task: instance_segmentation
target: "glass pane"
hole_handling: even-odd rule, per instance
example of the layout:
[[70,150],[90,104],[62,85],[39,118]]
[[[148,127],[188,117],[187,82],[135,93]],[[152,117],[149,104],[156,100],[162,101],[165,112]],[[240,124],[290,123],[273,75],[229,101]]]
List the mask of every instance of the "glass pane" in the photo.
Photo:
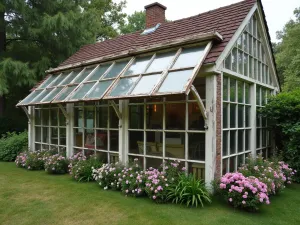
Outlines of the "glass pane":
[[238,50],[238,73],[243,74],[244,71],[243,66],[243,60],[244,56],[243,58],[243,52],[240,50]]
[[236,157],[233,157],[229,158],[229,172],[233,172],[236,171]]
[[141,57],[137,58],[127,71],[125,72],[124,76],[133,75],[141,74],[145,72],[147,66],[152,56],[151,54],[151,56]]
[[242,49],[242,36],[240,36],[237,41],[237,47],[240,49]]
[[88,83],[84,84],[73,93],[72,97],[68,98],[69,100],[76,99],[81,99],[86,95],[89,90],[90,92],[90,89],[94,86],[95,82],[91,82],[93,83]]
[[39,127],[35,127],[35,142],[41,142],[41,128]]
[[66,119],[64,115],[61,110],[60,108],[59,111],[59,126],[66,126]]
[[232,104],[230,104],[230,126],[231,128],[235,128],[236,126],[236,105]]
[[74,89],[78,86],[70,86],[66,88],[53,100],[56,101],[63,101]]
[[119,128],[119,119],[115,111],[112,106],[110,107],[109,108],[109,127],[112,128]]
[[43,127],[42,130],[42,142],[45,143],[49,143],[48,128],[49,127]]
[[69,73],[63,73],[59,76],[58,77],[54,82],[53,81],[49,87],[57,86],[58,85],[65,79],[68,74]]
[[248,52],[248,35],[245,31],[243,34],[243,50],[246,52]]
[[112,78],[117,77],[128,63],[129,61],[127,60],[125,61],[116,62],[110,70],[105,76],[104,78]]
[[190,160],[198,160],[205,161],[205,134],[201,133],[189,133],[188,136],[189,140],[188,141],[189,145],[188,148],[188,156]]
[[223,128],[228,128],[228,112],[229,104],[223,103]]
[[163,155],[163,133],[161,132],[151,131],[147,131],[146,134],[146,155],[161,156]]
[[143,76],[136,86],[135,87],[131,93],[131,95],[147,94],[151,92],[151,91],[158,82],[161,76],[161,74],[157,74],[153,75]]
[[107,128],[108,126],[108,107],[97,107],[96,119],[97,123],[96,121],[96,127],[99,128]]
[[250,113],[251,107],[250,106],[246,106],[245,109],[245,125],[246,127],[250,127]]
[[166,143],[165,149],[165,153],[166,157],[172,158],[185,159],[185,133],[166,133],[165,143]]
[[58,128],[51,128],[51,144],[53,144],[58,145]]
[[51,126],[58,126],[58,109],[56,108],[52,108],[51,107],[50,112]]
[[44,90],[36,90],[34,91],[25,98],[20,104],[28,104],[30,102],[42,92]]
[[160,165],[161,167],[163,161],[161,160],[163,159],[151,158],[146,158],[146,167],[147,169],[151,167],[154,168],[160,168]]
[[110,151],[119,151],[119,131],[115,130],[110,130],[109,132],[110,136],[109,134],[110,138]]
[[48,126],[49,124],[49,120],[50,122],[49,117],[49,110],[48,109],[44,109],[42,112],[42,125],[44,126]]
[[231,70],[231,61],[232,57],[230,52],[225,61],[225,68]]
[[107,89],[111,84],[114,81],[112,80],[108,80],[106,81],[102,81],[95,85],[93,89],[85,98],[85,99],[94,98],[100,98]]
[[231,56],[232,54],[232,60],[231,61],[232,65],[231,66],[232,71],[237,72],[237,60],[238,62],[237,57],[237,49],[235,48],[233,48],[232,52]]
[[244,75],[247,76],[248,76],[248,56],[245,52],[244,55],[244,60],[243,58],[244,67]]
[[223,153],[223,156],[227,156],[228,154],[228,137],[229,131],[223,131],[223,151],[222,149]]
[[129,131],[129,135],[128,139],[129,143],[129,153],[140,154],[144,154],[144,132],[142,131]]
[[230,154],[235,154],[236,152],[236,131],[231,131],[230,134]]
[[138,77],[133,77],[129,78],[123,78],[119,80],[119,81],[112,91],[111,90],[110,96],[119,96],[126,95],[130,89],[134,84]]
[[75,81],[72,83],[81,83],[92,71],[96,68],[94,67],[89,67],[91,68],[87,68],[82,72],[80,73],[78,77],[76,77]]
[[57,78],[57,74],[56,76],[54,75],[50,75],[50,77],[45,80],[47,81],[45,81],[38,87],[39,89],[46,88],[53,80]]
[[188,129],[191,130],[204,130],[205,128],[205,122],[200,111],[198,104],[195,102],[191,103],[188,103]]
[[174,57],[176,52],[174,51],[170,52],[169,52],[158,54],[153,61],[147,70],[147,73],[152,72],[157,72],[165,70],[170,64]]
[[83,116],[83,109],[81,108],[76,107],[75,109],[74,107],[74,126],[77,127],[84,127],[83,121],[84,123]]
[[83,129],[75,128],[74,131],[74,146],[81,147],[83,147]]
[[174,69],[188,67],[193,67],[197,65],[202,57],[206,46],[198,46],[200,47],[191,48],[187,48],[183,49],[176,61],[172,68]]
[[60,85],[65,85],[70,84],[73,79],[77,76],[80,71],[81,73],[81,70],[74,70],[76,71],[72,71],[65,80],[64,79]]
[[84,134],[85,135],[84,140],[84,148],[95,149],[95,134],[93,129],[85,129]]
[[238,152],[243,152],[244,150],[244,130],[238,130],[238,141],[237,139],[238,143]]
[[64,87],[58,87],[54,89],[53,89],[49,95],[43,99],[43,102],[48,102],[52,101],[55,96],[56,98],[57,93],[58,95],[59,93],[63,88]]
[[240,81],[236,82],[238,83],[238,102],[240,103],[244,103],[244,83]]
[[98,80],[107,70],[111,65],[112,64],[102,64],[104,65],[100,65],[87,80],[87,81]]
[[246,83],[245,84],[245,102],[246,104],[250,104],[250,85]]
[[129,128],[132,129],[143,129],[144,125],[144,105],[131,105],[133,106],[129,106]]
[[236,102],[236,80],[232,79],[230,79],[230,101],[232,102]]
[[193,70],[181,70],[183,71],[179,71],[169,72],[169,73],[159,89],[158,93],[171,92],[180,92],[184,91],[184,87],[188,84],[188,82],[191,78]]
[[228,79],[229,78],[225,77],[223,79],[223,99],[224,101],[228,101]]
[[97,130],[96,133],[96,149],[103,150],[107,150],[108,148],[108,135],[106,130]]
[[35,118],[35,125],[41,125],[41,110],[39,109],[35,109],[34,120]]
[[166,116],[165,114],[166,122],[166,129],[171,130],[185,130],[185,111],[186,105],[183,103],[175,104],[166,104]]
[[223,159],[222,166],[222,175],[225,175],[228,171],[229,162],[228,164],[229,159]]
[[95,116],[94,117],[95,113],[95,108],[93,107],[85,107],[84,115],[85,121],[85,122],[84,126],[89,129],[93,129],[95,124],[94,125],[95,120],[94,122]]
[[29,103],[37,103],[41,102],[42,99],[50,93],[53,89],[47,89],[45,90],[32,101]]
[[245,130],[245,151],[251,150],[250,149],[250,141],[251,135],[250,130]]
[[148,104],[150,105],[146,105],[146,129],[162,129],[163,127],[163,105],[159,104]]

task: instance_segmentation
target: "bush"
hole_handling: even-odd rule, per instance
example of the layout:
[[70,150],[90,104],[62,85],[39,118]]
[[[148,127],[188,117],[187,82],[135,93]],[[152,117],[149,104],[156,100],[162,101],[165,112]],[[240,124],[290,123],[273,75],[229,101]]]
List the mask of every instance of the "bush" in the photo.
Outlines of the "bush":
[[242,174],[237,172],[235,173],[228,173],[223,176],[220,181],[219,188],[218,192],[222,195],[229,204],[236,208],[240,208],[251,211],[255,211],[258,210],[261,204],[270,204],[269,198],[267,194],[268,193],[267,189],[267,185],[261,182],[255,177],[246,177]]
[[183,175],[180,175],[178,180],[178,184],[170,186],[168,189],[167,200],[172,200],[173,203],[180,204],[186,204],[187,207],[191,206],[194,207],[198,207],[198,205],[200,205],[204,208],[204,203],[211,203],[211,198],[209,193],[206,188],[204,182],[197,179],[192,175],[191,174],[187,176],[185,174],[181,174]]
[[279,165],[278,160],[274,159],[275,162],[271,162],[267,160],[264,160],[262,156],[260,155],[254,159],[253,157],[246,158],[246,163],[241,167],[237,170],[245,176],[248,177],[252,176],[257,178],[262,182],[266,184],[268,188],[268,195],[274,194],[273,195],[280,193],[285,187],[284,183],[288,180],[287,179],[283,172],[280,168],[280,163]]
[[[73,162],[69,164],[69,171],[72,177],[76,180],[80,182],[88,182],[94,180],[93,175],[93,169],[95,168],[99,168],[102,166],[102,162],[98,159],[95,157],[91,157],[88,159],[82,160],[78,160],[75,164],[73,160]],[[77,159],[80,158],[79,156]]]
[[69,162],[67,158],[61,155],[57,154],[53,155],[52,155],[45,158],[45,171],[50,174],[64,174],[68,172],[68,168]]
[[25,151],[28,147],[28,134],[26,131],[18,134],[14,132],[12,133],[7,133],[1,137],[0,141],[0,161],[14,161],[19,153]]
[[[279,149],[284,161],[290,165],[293,169],[300,170],[300,120],[299,122],[300,114],[300,89],[291,92],[281,93],[276,96],[269,99],[268,103],[265,107],[260,110],[262,116],[268,118],[268,123],[275,132],[275,137],[277,148]],[[294,178],[295,181],[300,182],[300,173],[297,173]]]
[[22,167],[27,169],[30,170],[42,170],[44,169],[45,159],[49,154],[49,152],[44,150],[40,150],[42,151],[30,151],[24,152],[19,154],[16,159],[15,162],[18,167]]
[[282,172],[286,178],[286,184],[291,184],[292,181],[295,174],[296,174],[296,170],[294,170],[288,166],[290,165],[282,161],[278,161],[279,167]]

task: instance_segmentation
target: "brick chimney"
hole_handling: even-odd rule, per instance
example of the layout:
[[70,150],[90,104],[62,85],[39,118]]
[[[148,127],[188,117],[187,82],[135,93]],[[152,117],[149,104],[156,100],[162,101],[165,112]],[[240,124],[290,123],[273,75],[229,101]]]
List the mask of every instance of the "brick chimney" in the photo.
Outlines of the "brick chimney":
[[150,4],[145,6],[146,12],[146,28],[150,28],[155,26],[159,23],[164,23],[166,19],[165,18],[165,10],[168,8],[157,2],[154,3]]

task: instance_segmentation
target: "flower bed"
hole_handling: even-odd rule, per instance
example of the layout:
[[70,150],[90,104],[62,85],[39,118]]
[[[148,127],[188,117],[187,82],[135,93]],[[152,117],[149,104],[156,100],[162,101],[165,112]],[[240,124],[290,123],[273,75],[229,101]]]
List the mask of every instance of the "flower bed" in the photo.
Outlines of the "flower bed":
[[31,151],[20,153],[16,158],[15,162],[18,167],[27,168],[25,169],[32,170],[43,170],[45,165],[45,156],[46,158],[49,154],[49,152],[44,150],[40,151],[36,151],[32,152]]
[[57,154],[53,155],[46,158],[45,163],[45,171],[50,174],[64,174],[68,172],[68,168],[69,162],[67,158],[61,155]]

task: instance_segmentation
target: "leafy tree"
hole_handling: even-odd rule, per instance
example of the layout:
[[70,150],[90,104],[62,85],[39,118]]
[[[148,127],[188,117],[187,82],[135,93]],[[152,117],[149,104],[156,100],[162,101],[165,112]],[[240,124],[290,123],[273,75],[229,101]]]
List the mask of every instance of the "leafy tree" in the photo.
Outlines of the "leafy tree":
[[296,18],[295,20],[290,20],[285,26],[283,30],[277,33],[277,38],[281,41],[274,46],[277,65],[280,78],[281,82],[284,84],[283,87],[284,90],[289,91],[299,87],[300,83],[300,44],[299,46],[300,40],[300,7],[294,10],[294,14]]
[[[116,27],[123,23],[125,14],[121,12],[126,2],[115,3],[111,0],[0,0],[0,106],[0,114],[4,112],[3,101],[4,97],[7,98],[11,92],[22,87],[26,90],[45,75],[44,71],[51,67],[55,67],[85,44],[94,43],[98,40],[104,40],[118,35]],[[22,92],[9,103],[14,106],[18,101],[28,94],[28,92]]]
[[119,29],[122,34],[132,33],[138,31],[143,30],[145,29],[146,19],[146,15],[145,11],[135,11],[133,14],[128,16],[127,18],[127,22],[122,24]]

